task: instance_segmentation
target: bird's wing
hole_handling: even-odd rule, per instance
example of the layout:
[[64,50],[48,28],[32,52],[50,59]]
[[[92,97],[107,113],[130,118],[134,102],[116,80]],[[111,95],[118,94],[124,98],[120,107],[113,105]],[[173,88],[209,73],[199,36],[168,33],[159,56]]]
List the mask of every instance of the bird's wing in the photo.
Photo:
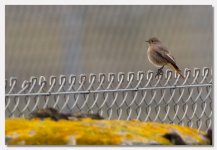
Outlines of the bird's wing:
[[173,56],[169,54],[169,52],[166,47],[162,46],[159,46],[158,49],[158,51],[156,51],[157,55],[159,56],[173,66],[175,70],[176,70],[179,75],[180,73],[180,76],[184,79],[186,78],[181,74],[181,70],[179,68],[176,64],[175,60]]
[[156,48],[160,49],[158,50],[165,53],[169,53],[168,49],[166,48],[168,47],[163,46],[165,45],[160,44],[156,46],[158,47]]
[[157,56],[159,56],[174,67],[176,69],[174,70],[180,71],[179,67],[177,66],[175,61],[174,57],[170,55],[168,50],[166,50],[168,49],[163,46],[159,46],[158,49],[159,50],[155,52],[159,55]]
[[171,65],[176,64],[175,60],[173,56],[169,54],[169,52],[166,47],[165,47],[161,45],[159,46],[158,47],[158,51],[156,51],[157,54],[164,59],[166,59],[167,62],[173,64]]

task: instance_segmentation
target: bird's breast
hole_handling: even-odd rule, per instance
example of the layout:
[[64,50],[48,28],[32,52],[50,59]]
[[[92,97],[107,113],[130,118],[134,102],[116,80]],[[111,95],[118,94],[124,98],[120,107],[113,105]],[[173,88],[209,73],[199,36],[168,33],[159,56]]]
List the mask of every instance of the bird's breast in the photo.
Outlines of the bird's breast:
[[158,57],[156,53],[154,52],[156,51],[151,50],[150,45],[147,51],[147,54],[149,62],[151,63],[157,67],[160,67],[165,64],[161,64],[163,63],[159,60],[161,59],[156,58]]

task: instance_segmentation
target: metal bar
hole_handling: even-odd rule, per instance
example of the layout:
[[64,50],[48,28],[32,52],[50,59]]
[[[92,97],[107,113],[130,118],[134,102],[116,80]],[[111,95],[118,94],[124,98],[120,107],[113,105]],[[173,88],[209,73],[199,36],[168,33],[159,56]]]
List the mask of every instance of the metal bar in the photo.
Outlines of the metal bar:
[[93,91],[95,90],[83,91],[76,91],[58,92],[42,93],[24,93],[16,94],[18,93],[14,94],[5,94],[6,97],[10,97],[14,96],[12,97],[19,96],[43,96],[58,95],[75,94],[84,94],[95,93],[112,92],[118,92],[133,91],[148,90],[165,89],[171,89],[182,88],[197,87],[201,87],[212,86],[212,83],[208,84],[203,84],[187,85],[181,85],[173,86],[157,87],[152,87],[138,88],[134,89],[136,88],[124,89],[113,89],[101,90],[97,90]]

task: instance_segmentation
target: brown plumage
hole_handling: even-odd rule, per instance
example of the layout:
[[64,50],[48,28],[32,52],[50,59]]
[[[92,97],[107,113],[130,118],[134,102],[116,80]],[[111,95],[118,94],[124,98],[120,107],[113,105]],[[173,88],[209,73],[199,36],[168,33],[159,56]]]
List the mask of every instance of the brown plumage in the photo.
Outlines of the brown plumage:
[[168,66],[175,70],[184,80],[185,78],[181,73],[181,71],[177,65],[174,58],[169,52],[165,46],[163,46],[159,39],[158,39],[154,37],[152,38],[151,38],[147,41],[145,41],[149,43],[148,51],[147,52],[149,61],[154,65],[158,67],[162,67],[158,70],[158,74],[160,70],[161,72],[164,66]]

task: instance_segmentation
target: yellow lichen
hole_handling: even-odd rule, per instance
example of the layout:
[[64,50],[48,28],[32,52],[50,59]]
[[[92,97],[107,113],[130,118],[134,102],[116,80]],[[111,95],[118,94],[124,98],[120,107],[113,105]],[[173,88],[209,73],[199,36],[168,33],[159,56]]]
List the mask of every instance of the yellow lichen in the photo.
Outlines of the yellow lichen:
[[192,144],[207,144],[207,141],[202,137],[205,133],[196,129],[191,128],[178,125],[170,124],[165,124],[153,122],[142,122],[135,120],[128,121],[120,120],[99,120],[85,119],[70,121],[64,120],[54,121],[50,119],[41,120],[37,119],[28,120],[26,119],[14,118],[16,119],[6,119],[6,128],[5,132],[7,137],[6,144],[11,145],[25,144],[26,145],[64,145],[68,144],[75,145],[118,145],[131,142],[140,143],[147,143],[168,144],[166,145],[173,144],[170,141],[162,137],[164,134],[172,132],[178,132],[182,138],[190,138],[196,142]]

